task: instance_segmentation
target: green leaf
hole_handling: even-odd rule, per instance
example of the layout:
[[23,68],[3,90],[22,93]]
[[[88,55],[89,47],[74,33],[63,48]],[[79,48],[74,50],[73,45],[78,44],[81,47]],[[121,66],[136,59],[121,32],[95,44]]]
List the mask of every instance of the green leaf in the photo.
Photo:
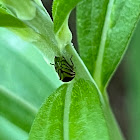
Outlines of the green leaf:
[[[54,69],[54,67],[49,64],[54,61],[54,55],[58,55],[58,49],[53,30],[53,24],[49,16],[41,4],[41,1],[36,0],[37,4],[33,1],[29,0],[23,1],[16,1],[0,0],[0,16],[1,20],[0,25],[1,26],[0,31],[0,85],[1,89],[0,98],[0,115],[2,123],[0,123],[5,130],[0,131],[0,139],[16,139],[27,138],[31,126],[39,107],[45,99],[47,97],[56,89],[63,83],[58,79],[58,76]],[[37,49],[38,47],[42,52]],[[9,134],[7,137],[7,132]]]
[[77,3],[81,1],[82,0],[70,0],[67,2],[64,0],[54,0],[53,3],[53,10],[52,10],[54,25],[54,31],[56,35],[57,40],[59,44],[60,49],[63,49],[67,44],[71,43],[72,36],[68,26],[68,21],[70,13],[72,10],[77,4]]
[[32,121],[34,120],[34,116],[35,116],[37,112],[37,108],[36,108],[30,104],[30,103],[23,99],[17,96],[13,93],[9,91],[5,88],[0,86],[0,99],[1,97],[0,104],[0,114],[6,118],[14,124],[26,132],[29,132],[30,130],[31,124],[32,126]]
[[[9,137],[16,139],[22,138],[25,133],[25,137],[27,137],[31,126],[39,107],[45,99],[47,97],[57,88],[62,84],[58,78],[57,74],[54,69],[47,60],[47,58],[37,49],[36,49],[34,44],[25,41],[10,31],[4,28],[0,28],[0,85],[1,89],[0,96],[0,117],[3,117],[5,121],[2,124],[3,128],[8,128],[4,131],[0,131],[1,139],[9,139]],[[17,133],[13,132],[13,128]],[[9,136],[6,134],[9,133]]]
[[[112,121],[110,116],[104,115],[104,111],[105,104],[102,104],[104,103],[99,101],[101,100],[99,94],[96,88],[92,82],[83,80],[84,79],[81,79],[76,82],[75,82],[68,84],[63,85],[52,95],[47,99],[41,108],[37,115],[32,127],[30,134],[29,140],[48,139],[52,140],[57,139],[67,139],[65,140],[71,139],[71,140],[80,138],[81,140],[90,139],[88,140],[93,139],[97,140],[102,139],[107,140],[111,139],[116,140],[120,140],[122,139],[120,135],[116,130],[116,126],[114,125],[113,125]],[[106,116],[109,117],[107,121]],[[112,124],[109,128],[110,123]]]
[[[10,9],[14,16],[15,14],[19,19],[26,20],[30,20],[34,18],[36,14],[36,7],[34,6],[34,2],[30,1],[32,0],[27,0],[16,2],[18,1],[12,0],[14,1],[4,0],[0,0],[0,4],[4,5],[5,6],[9,8],[7,9]],[[26,11],[25,9],[26,6]]]
[[107,8],[108,0],[99,0],[101,1],[95,0],[86,0],[77,5],[77,29],[78,41],[80,53],[80,55],[84,61],[84,62],[88,68],[88,69],[92,75],[95,69],[95,65],[100,42],[102,30],[103,29],[104,19],[106,12]]
[[93,77],[97,83],[101,91],[103,91],[119,63],[123,56],[126,49],[135,27],[139,18],[140,12],[140,0],[122,0],[109,0],[111,1],[106,0],[102,0],[98,1],[94,0],[86,0],[79,4],[77,8],[77,19],[78,37],[78,41],[80,49],[80,54],[83,60],[93,76]]
[[1,123],[0,132],[0,138],[4,140],[18,140],[22,138],[23,139],[27,139],[28,137],[28,133],[27,133],[20,128],[15,125],[9,121],[4,117],[0,116],[0,125]]
[[25,25],[23,23],[13,16],[7,13],[4,9],[0,9],[0,19],[2,19],[0,23],[0,27],[8,27],[10,25],[12,27],[25,28]]
[[[1,19],[0,26],[6,28],[0,28],[0,86],[2,87],[0,97],[0,116],[5,120],[2,124],[3,128],[8,128],[4,131],[0,131],[0,135],[1,139],[9,139],[11,138],[16,139],[20,139],[28,136],[32,122],[38,109],[46,97],[48,97],[53,91],[59,87],[62,83],[58,78],[57,74],[54,69],[50,64],[53,60],[54,56],[58,54],[58,49],[53,30],[53,24],[49,16],[41,4],[41,1],[36,0],[37,4],[33,1],[28,0],[24,1],[16,1],[0,0],[0,17]],[[38,48],[45,54],[43,54],[36,48]],[[17,133],[13,132],[13,128]],[[6,135],[9,133],[9,136]],[[11,106],[8,105],[11,104]]]
[[[0,7],[0,11],[1,21],[0,26],[8,28],[10,30],[15,33],[19,36],[24,40],[32,43],[42,51],[46,56],[48,58],[50,62],[52,62],[56,54],[57,56],[59,53],[53,30],[53,25],[52,21],[50,17],[41,4],[42,3],[36,0],[37,4],[33,1],[29,0],[17,2],[16,0],[11,1],[7,0],[1,0],[0,2],[1,6]],[[24,8],[28,10],[25,12]],[[10,18],[10,22],[6,22],[9,20]],[[33,9],[35,10],[30,10],[30,8]]]
[[[37,49],[36,49],[34,45],[25,41],[21,40],[21,39],[11,32],[5,29],[1,29],[0,32],[0,61],[1,68],[0,71],[1,76],[0,80],[0,84],[6,87],[11,91],[15,93],[20,93],[21,95],[23,94],[19,92],[25,92],[23,93],[26,95],[22,96],[26,99],[35,106],[39,107],[41,103],[44,99],[44,95],[46,98],[48,92],[48,95],[54,90],[60,86],[61,84],[60,80],[58,78],[57,74],[49,63],[47,63],[47,58]],[[30,94],[35,94],[35,91],[39,93],[33,98],[30,97],[29,98]],[[41,97],[40,94],[40,93],[44,94]]]

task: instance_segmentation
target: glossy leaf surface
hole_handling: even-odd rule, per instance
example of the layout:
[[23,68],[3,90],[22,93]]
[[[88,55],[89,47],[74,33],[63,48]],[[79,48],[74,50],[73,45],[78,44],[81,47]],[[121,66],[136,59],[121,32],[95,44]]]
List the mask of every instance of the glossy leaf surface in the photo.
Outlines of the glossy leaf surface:
[[99,87],[102,91],[104,89],[113,73],[121,60],[126,49],[133,32],[134,29],[139,18],[140,12],[140,0],[122,0],[109,0],[111,1],[105,0],[86,0],[79,4],[77,8],[77,18],[78,38],[79,44],[80,54],[82,58]]
[[29,140],[36,140],[40,139],[41,140],[46,139],[50,140],[61,139],[71,140],[75,139],[79,139],[83,140],[87,139],[91,140],[93,139],[97,140],[102,139],[107,140],[111,139],[116,140],[120,140],[122,139],[115,125],[112,120],[109,108],[106,110],[105,106],[107,106],[105,104],[101,103],[98,91],[92,82],[80,79],[77,82],[63,85],[52,95],[48,98],[41,108],[35,120],[31,130]]

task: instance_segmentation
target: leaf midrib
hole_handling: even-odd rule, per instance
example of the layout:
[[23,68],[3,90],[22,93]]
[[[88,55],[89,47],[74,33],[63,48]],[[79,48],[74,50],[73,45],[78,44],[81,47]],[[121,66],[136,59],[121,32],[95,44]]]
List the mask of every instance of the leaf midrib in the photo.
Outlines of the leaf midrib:
[[64,140],[69,140],[69,120],[70,108],[71,100],[71,96],[73,85],[73,83],[72,83],[68,85],[67,90],[65,97],[64,110],[63,126],[63,134]]
[[[19,105],[23,108],[28,110],[28,112],[29,112],[34,116],[35,116],[38,110],[38,109],[28,102],[22,98],[20,96],[16,95],[5,88],[6,87],[0,86],[0,94],[3,94],[3,96],[11,99],[11,100],[15,99],[14,100],[17,104],[18,105]],[[13,122],[11,122],[11,120],[7,118],[7,119],[12,123],[17,126],[18,125],[14,124]],[[20,126],[17,127],[20,127],[22,130],[27,131],[25,130]],[[5,111],[7,111],[6,109]]]
[[111,16],[111,13],[114,2],[114,0],[110,0],[108,3],[107,9],[106,13],[103,27],[101,35],[101,39],[99,47],[99,51],[98,51],[96,63],[95,70],[93,74],[93,76],[96,82],[99,87],[100,91],[102,87],[101,79],[101,75],[102,69],[103,58],[105,47],[106,40],[107,36],[107,32],[109,28],[109,24]]

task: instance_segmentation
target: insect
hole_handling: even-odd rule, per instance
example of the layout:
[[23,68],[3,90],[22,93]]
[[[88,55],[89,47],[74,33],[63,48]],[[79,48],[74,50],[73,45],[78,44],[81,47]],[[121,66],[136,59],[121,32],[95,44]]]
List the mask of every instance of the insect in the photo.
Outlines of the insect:
[[74,65],[72,61],[72,57],[70,58],[71,64],[68,63],[66,59],[62,56],[63,57],[59,57],[55,56],[54,60],[55,64],[50,64],[55,66],[55,69],[59,76],[60,80],[64,82],[68,82],[72,80],[75,76],[74,67]]

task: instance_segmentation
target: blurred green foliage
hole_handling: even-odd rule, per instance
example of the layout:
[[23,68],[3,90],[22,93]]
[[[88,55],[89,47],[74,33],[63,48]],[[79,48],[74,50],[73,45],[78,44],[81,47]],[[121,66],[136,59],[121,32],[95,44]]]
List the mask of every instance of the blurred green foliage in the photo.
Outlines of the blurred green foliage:
[[132,140],[140,140],[140,104],[140,22],[139,22],[135,31],[127,53],[125,59],[125,81],[126,85],[127,99],[126,99],[128,114],[130,116],[125,116],[130,118],[129,135],[129,139]]

